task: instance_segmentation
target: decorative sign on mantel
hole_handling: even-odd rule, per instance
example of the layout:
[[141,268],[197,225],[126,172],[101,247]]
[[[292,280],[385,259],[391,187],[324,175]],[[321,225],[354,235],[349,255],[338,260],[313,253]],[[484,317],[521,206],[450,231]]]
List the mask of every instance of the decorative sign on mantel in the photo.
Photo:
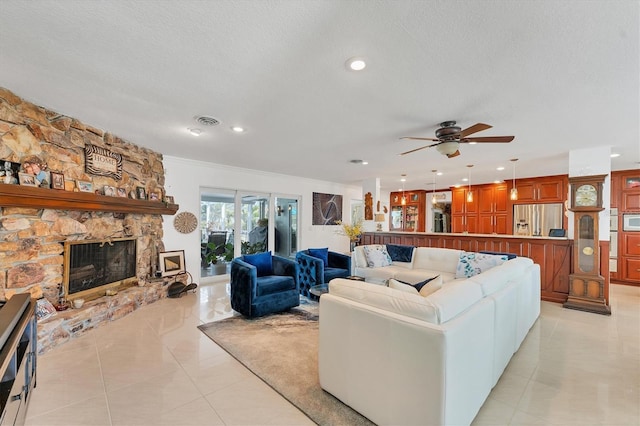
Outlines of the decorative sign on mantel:
[[116,180],[122,180],[122,155],[115,153],[103,148],[88,144],[85,144],[85,155],[86,171],[91,174],[96,175],[112,177]]

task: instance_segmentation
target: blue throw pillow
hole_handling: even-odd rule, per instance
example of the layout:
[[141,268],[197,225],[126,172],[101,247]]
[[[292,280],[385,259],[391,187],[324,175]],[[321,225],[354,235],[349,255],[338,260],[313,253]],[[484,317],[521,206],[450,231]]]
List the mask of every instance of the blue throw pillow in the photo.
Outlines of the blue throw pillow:
[[396,245],[387,244],[386,247],[389,255],[393,261],[404,262],[411,262],[414,246]]
[[244,261],[256,267],[257,271],[257,276],[259,277],[273,275],[272,256],[271,251],[267,252],[244,256]]
[[307,253],[311,256],[322,260],[325,268],[328,267],[328,248],[309,248]]

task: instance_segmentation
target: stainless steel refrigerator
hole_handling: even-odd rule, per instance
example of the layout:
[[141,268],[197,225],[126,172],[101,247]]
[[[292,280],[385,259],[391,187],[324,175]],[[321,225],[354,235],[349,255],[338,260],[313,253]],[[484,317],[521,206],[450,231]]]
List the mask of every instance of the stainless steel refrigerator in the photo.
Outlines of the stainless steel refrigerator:
[[563,228],[563,203],[552,203],[550,204],[530,204],[514,205],[513,219],[513,234],[525,236],[549,236],[549,229],[559,229]]

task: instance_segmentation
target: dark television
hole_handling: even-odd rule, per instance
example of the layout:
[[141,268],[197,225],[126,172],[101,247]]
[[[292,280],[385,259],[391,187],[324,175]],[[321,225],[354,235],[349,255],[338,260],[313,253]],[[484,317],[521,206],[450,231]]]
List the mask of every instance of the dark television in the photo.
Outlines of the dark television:
[[103,295],[107,289],[130,285],[136,282],[137,249],[135,238],[122,238],[118,239],[83,241],[71,241],[65,242],[64,260],[64,287],[66,300],[71,300],[81,297],[87,299],[97,298]]

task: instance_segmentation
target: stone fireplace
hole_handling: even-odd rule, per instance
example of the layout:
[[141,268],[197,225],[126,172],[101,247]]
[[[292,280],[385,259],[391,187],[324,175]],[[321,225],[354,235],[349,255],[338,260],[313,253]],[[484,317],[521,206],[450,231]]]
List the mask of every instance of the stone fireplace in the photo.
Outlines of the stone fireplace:
[[[134,210],[116,207],[103,211],[94,205],[83,211],[82,198],[100,198],[102,204],[109,204],[109,198],[92,194],[70,195],[75,203],[57,203],[70,208],[53,208],[45,201],[33,207],[9,202],[15,192],[17,197],[30,190],[57,199],[64,198],[65,190],[31,188],[0,184],[0,301],[18,293],[30,292],[34,298],[43,297],[55,305],[63,286],[65,246],[82,241],[111,241],[126,238],[135,240],[136,248],[133,285],[110,297],[100,297],[88,302],[80,309],[67,309],[38,324],[38,345],[41,352],[70,340],[75,336],[108,321],[120,318],[140,307],[166,296],[166,288],[161,280],[151,280],[152,260],[159,251],[164,251],[162,224],[164,212],[154,213],[154,209],[137,206]],[[33,104],[18,97],[6,89],[0,88],[0,160],[20,163],[29,156],[38,156],[49,170],[63,174],[66,181],[90,181],[98,192],[105,186],[124,188],[127,194],[141,186],[148,193],[164,193],[164,171],[161,154],[135,145],[112,134],[82,123],[75,119]],[[122,179],[86,173],[83,149],[87,143],[123,155]],[[114,199],[114,203],[126,207],[125,203],[152,204],[147,201]]]

